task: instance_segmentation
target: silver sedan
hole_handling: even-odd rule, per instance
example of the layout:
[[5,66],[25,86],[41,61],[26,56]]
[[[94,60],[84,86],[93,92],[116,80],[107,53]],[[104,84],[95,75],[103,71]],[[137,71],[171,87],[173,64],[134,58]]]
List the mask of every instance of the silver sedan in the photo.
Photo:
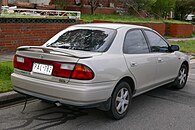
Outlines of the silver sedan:
[[155,31],[149,28],[140,26],[121,24],[84,24],[71,26],[57,34],[42,46],[23,46],[18,48],[14,60],[14,72],[11,77],[14,88],[15,91],[41,99],[47,100],[52,102],[82,107],[95,107],[107,111],[109,115],[115,119],[121,119],[128,113],[132,98],[145,92],[166,84],[171,83],[175,89],[182,89],[185,85],[187,80],[189,67],[189,57],[179,51],[179,47],[175,45],[171,45]]

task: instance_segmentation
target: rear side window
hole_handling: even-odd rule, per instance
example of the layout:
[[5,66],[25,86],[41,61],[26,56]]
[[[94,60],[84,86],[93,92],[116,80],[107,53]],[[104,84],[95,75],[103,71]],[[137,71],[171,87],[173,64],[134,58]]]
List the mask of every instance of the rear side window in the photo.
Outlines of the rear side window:
[[103,52],[107,50],[110,46],[113,39],[115,35],[116,31],[111,29],[99,28],[78,28],[74,29],[66,31],[61,35],[56,40],[46,46],[51,47],[62,48],[74,50],[90,51],[97,52]]
[[124,46],[123,51],[124,49],[124,53],[129,54],[138,54],[149,53],[149,49],[144,36],[141,30],[132,30],[128,32],[127,33],[125,39]]
[[158,35],[155,33],[151,31],[145,30],[146,35],[148,38],[150,44],[151,50],[151,52],[169,52],[169,47],[167,43]]

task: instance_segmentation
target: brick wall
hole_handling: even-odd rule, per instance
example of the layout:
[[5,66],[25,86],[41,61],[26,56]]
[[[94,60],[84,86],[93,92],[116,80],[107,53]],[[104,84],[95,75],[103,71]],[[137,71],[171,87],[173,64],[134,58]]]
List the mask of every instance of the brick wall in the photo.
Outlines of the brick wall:
[[163,36],[165,35],[165,31],[166,27],[164,23],[149,23],[151,24],[147,23],[142,23],[144,24],[136,24],[139,25],[151,28],[158,32],[159,33]]
[[[71,25],[76,24],[76,23],[27,23],[4,23],[1,20],[0,25],[0,53],[7,52],[11,52],[15,51],[17,47],[21,46],[36,45],[41,45],[43,44],[49,39],[57,33]],[[179,25],[181,24],[170,24],[170,35],[173,36],[190,36],[192,35],[193,25],[189,24]],[[149,24],[145,23],[141,24],[136,23],[135,25],[139,25],[146,26],[152,28],[158,32],[162,35],[164,35],[166,30],[165,24],[164,23],[160,24]],[[106,21],[96,20],[92,22],[98,23],[102,23],[109,22],[110,24],[110,21]],[[131,23],[124,23],[127,24],[133,24]],[[81,21],[80,21],[80,23],[85,23]]]
[[7,6],[8,4],[8,0],[2,0],[2,5]]
[[170,24],[169,27],[169,35],[174,37],[187,36],[192,36],[193,30],[193,25],[191,24]]
[[44,43],[58,32],[66,28],[72,24],[65,24],[61,23],[55,24],[45,24],[47,23],[41,24],[14,24],[10,23],[8,24],[0,24],[0,53],[6,52],[10,52],[15,51],[17,47],[21,46],[36,45],[40,45],[44,44]]
[[[101,4],[105,7],[109,7],[110,2],[113,2],[113,0],[99,0],[100,5]],[[89,0],[79,0],[81,1],[83,5],[89,5],[89,3],[90,5]],[[75,5],[75,0],[67,0],[68,5]]]
[[68,5],[75,5],[75,0],[68,0],[66,1]]
[[[103,5],[103,7],[109,7],[110,5],[110,3],[114,3],[116,6],[122,3],[123,2],[119,2],[118,0],[99,0],[99,3]],[[71,6],[76,4],[75,0],[66,0],[66,1],[69,7],[70,6]],[[89,1],[91,0],[80,0],[81,4],[84,5],[89,5]],[[55,2],[55,0],[50,0],[50,4],[54,4]],[[39,0],[36,0],[37,2]],[[30,1],[35,1],[33,0]],[[45,1],[47,0],[43,0]]]
[[[71,10],[69,11],[73,10],[77,11],[81,11],[82,14],[91,14],[91,8],[89,7],[82,7],[82,8],[78,6],[70,6],[66,8],[68,9],[66,10]],[[103,7],[101,8],[97,8],[95,11],[95,13],[100,14],[112,14],[116,11],[114,10],[116,9],[107,7]]]
[[195,25],[193,25],[193,33],[195,33]]

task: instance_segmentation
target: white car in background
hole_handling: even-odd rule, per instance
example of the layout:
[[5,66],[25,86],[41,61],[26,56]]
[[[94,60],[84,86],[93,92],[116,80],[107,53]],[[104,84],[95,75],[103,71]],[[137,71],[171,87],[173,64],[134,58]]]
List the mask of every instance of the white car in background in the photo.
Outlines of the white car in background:
[[195,15],[191,14],[187,15],[185,20],[188,21],[192,21],[192,20]]
[[175,89],[182,89],[185,85],[187,80],[189,68],[189,57],[186,55],[178,51],[179,47],[176,45],[171,45],[155,31],[146,27],[123,24],[105,24],[84,24],[71,26],[60,32],[43,45],[41,46],[24,46],[18,48],[14,60],[14,72],[11,77],[14,88],[15,91],[41,99],[48,100],[54,103],[59,103],[82,107],[95,107],[107,111],[115,119],[121,119],[128,113],[132,98],[143,93],[163,85],[170,83],[172,83]]

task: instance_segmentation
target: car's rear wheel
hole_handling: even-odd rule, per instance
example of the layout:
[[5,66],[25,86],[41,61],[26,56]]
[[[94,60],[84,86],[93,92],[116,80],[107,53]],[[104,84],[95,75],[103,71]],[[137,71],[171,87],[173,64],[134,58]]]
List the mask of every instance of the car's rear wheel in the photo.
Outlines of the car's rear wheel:
[[182,64],[179,71],[178,75],[174,82],[173,87],[176,89],[180,89],[184,88],[185,85],[187,81],[188,75],[188,69],[186,65],[184,64]]
[[127,114],[129,107],[131,103],[132,95],[131,89],[128,83],[126,82],[120,82],[116,87],[114,91],[113,92],[112,96],[110,109],[109,111],[109,115],[113,118],[117,120],[121,119]]

